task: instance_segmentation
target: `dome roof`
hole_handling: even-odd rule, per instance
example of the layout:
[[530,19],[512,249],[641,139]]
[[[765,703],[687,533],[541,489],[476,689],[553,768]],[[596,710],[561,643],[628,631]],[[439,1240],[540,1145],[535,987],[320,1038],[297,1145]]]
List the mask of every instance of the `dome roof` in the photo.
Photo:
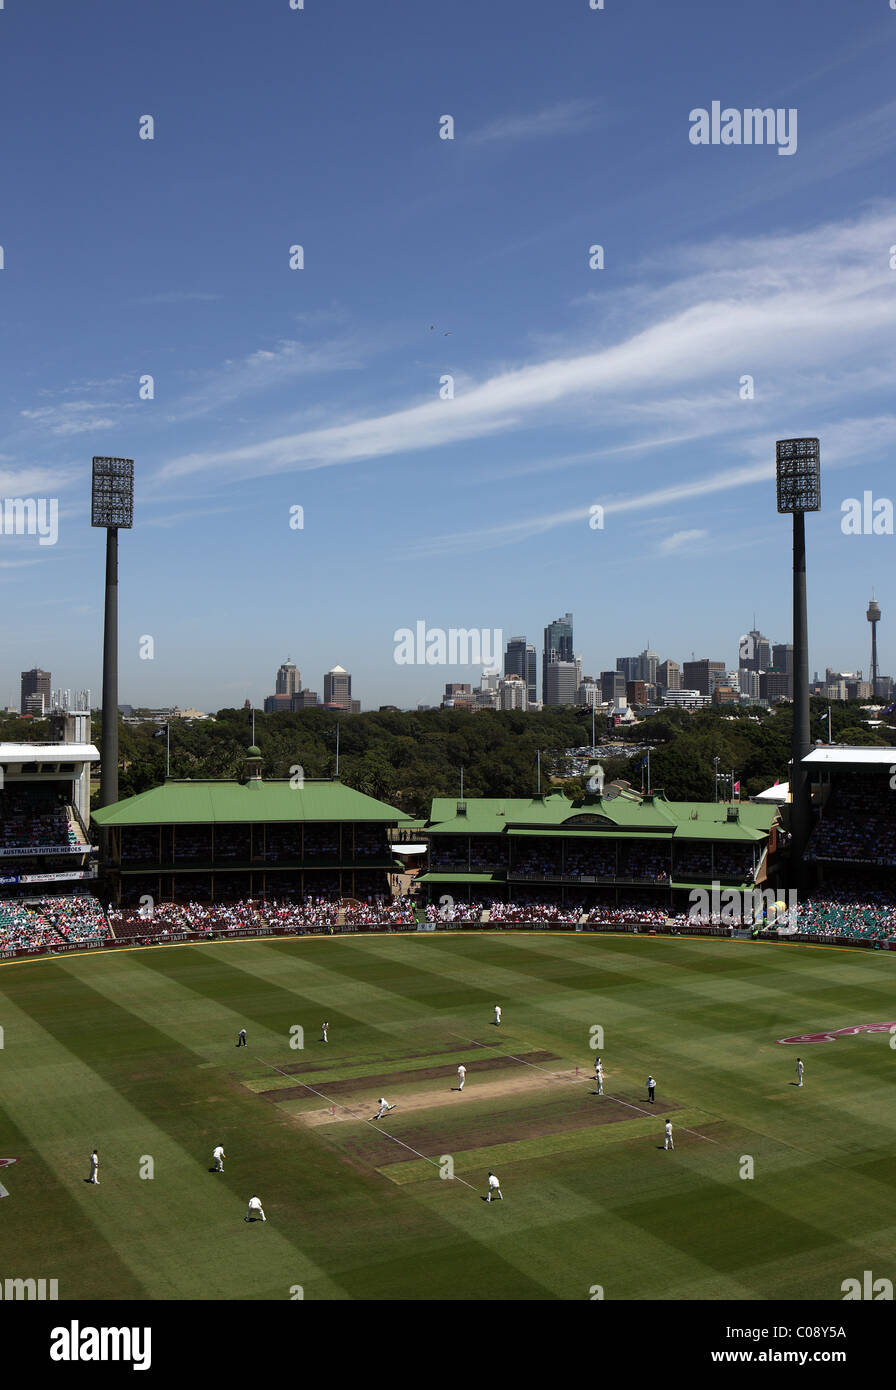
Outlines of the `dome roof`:
[[260,750],[257,746],[253,745],[248,748],[247,757],[252,758],[260,758],[262,755]]

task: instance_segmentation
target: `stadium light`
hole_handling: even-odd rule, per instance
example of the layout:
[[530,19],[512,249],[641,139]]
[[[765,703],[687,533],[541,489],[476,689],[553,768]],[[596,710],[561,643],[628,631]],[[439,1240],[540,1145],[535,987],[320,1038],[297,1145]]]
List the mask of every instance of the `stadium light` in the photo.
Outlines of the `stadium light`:
[[820,451],[818,438],[811,437],[776,441],[777,509],[779,513],[790,513],[793,517],[793,717],[791,783],[791,867],[799,891],[805,887],[804,852],[809,835],[811,811],[809,771],[802,762],[811,747],[809,700],[808,634],[804,513],[820,510]]
[[130,529],[133,524],[134,463],[132,459],[94,456],[93,460],[91,525],[107,532],[103,664],[101,771],[100,805],[104,807],[116,803],[118,797],[118,528]]

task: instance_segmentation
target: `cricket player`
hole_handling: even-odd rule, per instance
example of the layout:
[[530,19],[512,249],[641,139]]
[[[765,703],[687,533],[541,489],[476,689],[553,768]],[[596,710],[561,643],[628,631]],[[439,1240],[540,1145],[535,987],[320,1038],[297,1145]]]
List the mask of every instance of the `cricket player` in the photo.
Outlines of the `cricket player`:
[[459,1082],[458,1090],[462,1091],[464,1087],[466,1070],[465,1066],[462,1064],[458,1066],[457,1071]]
[[495,1025],[499,1026],[501,1022],[501,1015],[502,1011],[500,1006],[496,1005],[494,1009],[495,1015]]
[[650,1103],[655,1103],[655,1091],[656,1083],[652,1075],[648,1075],[646,1084],[648,1092],[648,1098]]
[[667,1119],[664,1129],[665,1135],[664,1150],[670,1150],[674,1151],[674,1142],[672,1136],[672,1126],[671,1121]]
[[329,1025],[328,1021],[322,1022],[322,1040],[324,1043],[328,1042],[328,1031]]
[[261,1201],[256,1195],[250,1198],[247,1215],[243,1220],[248,1222],[260,1216],[261,1222],[266,1222],[266,1217],[264,1213]]
[[595,1078],[597,1085],[597,1094],[602,1096],[603,1092],[602,1082],[603,1080],[602,1063],[601,1058],[598,1056],[595,1060]]
[[213,1151],[213,1157],[216,1166],[214,1171],[223,1172],[223,1160],[226,1156],[222,1146],[218,1145]]
[[99,1185],[97,1173],[98,1171],[98,1153],[95,1147],[91,1155],[91,1172],[88,1181],[95,1185]]
[[237,1046],[247,1046],[247,1038],[246,1029],[244,1028],[239,1031]]
[[380,1119],[389,1111],[394,1108],[394,1104],[389,1104],[384,1097],[379,1097],[379,1104],[380,1108],[375,1118]]
[[798,1058],[796,1066],[798,1078],[798,1086],[803,1087],[803,1079],[804,1067],[801,1058]]
[[489,1172],[488,1179],[489,1190],[486,1200],[490,1203],[494,1194],[498,1199],[503,1200],[503,1195],[501,1191],[499,1179],[493,1173]]

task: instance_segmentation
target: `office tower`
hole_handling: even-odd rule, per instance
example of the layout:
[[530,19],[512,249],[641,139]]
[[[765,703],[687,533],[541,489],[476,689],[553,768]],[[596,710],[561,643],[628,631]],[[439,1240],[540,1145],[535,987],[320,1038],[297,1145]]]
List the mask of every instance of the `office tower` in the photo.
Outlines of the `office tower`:
[[659,662],[658,654],[646,648],[640,655],[640,671],[633,679],[640,680],[649,685],[656,685]]
[[657,667],[656,682],[663,690],[681,689],[681,668],[679,664],[671,660],[666,660]]
[[525,682],[527,689],[527,704],[536,704],[538,699],[536,669],[536,652],[533,644],[527,644],[525,636],[517,636],[509,639],[505,653],[504,666],[504,676],[517,676]]
[[681,680],[683,688],[694,690],[705,696],[711,697],[716,686],[721,683],[725,674],[725,662],[709,660],[703,659],[684,662]]
[[[20,711],[23,715],[28,712],[42,714],[49,711],[51,699],[51,673],[37,668],[21,672],[21,694]],[[33,697],[40,697],[39,706],[37,701]],[[30,711],[28,704],[31,700]]]
[[626,677],[622,671],[602,671],[600,677],[602,700],[606,703],[615,703],[625,699],[626,695]]
[[546,664],[544,671],[544,705],[572,705],[576,703],[577,675],[576,665],[574,661],[557,660]]
[[525,680],[517,674],[508,674],[498,682],[499,707],[503,710],[511,710],[518,709],[524,711],[528,709],[528,688]]
[[768,669],[771,664],[771,650],[769,640],[754,628],[744,637],[740,638],[739,657],[739,665],[751,670],[758,671]]
[[617,671],[622,674],[626,683],[630,681],[641,679],[641,656],[617,657],[616,666]]
[[292,696],[301,690],[301,682],[300,673],[295,665],[288,656],[286,663],[279,667],[276,675],[275,694],[280,695]]
[[636,708],[643,708],[647,703],[647,694],[646,683],[641,680],[633,680],[626,683],[626,697],[629,704]]
[[352,712],[351,675],[340,666],[336,665],[324,674],[324,705],[343,709],[347,712]]
[[[567,613],[546,627],[544,631],[544,643],[542,684],[544,704],[557,703],[549,698],[548,667],[554,664],[562,663],[571,665],[574,672],[573,631],[572,613]],[[570,701],[560,701],[560,703],[574,703],[575,686]],[[552,680],[550,689],[558,689],[557,680]]]

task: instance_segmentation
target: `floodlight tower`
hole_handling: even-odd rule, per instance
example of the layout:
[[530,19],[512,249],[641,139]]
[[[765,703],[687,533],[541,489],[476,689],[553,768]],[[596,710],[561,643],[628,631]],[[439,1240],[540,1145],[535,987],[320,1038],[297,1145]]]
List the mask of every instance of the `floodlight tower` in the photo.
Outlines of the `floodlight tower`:
[[805,884],[804,852],[810,831],[811,810],[809,773],[803,762],[810,749],[809,676],[804,513],[820,510],[820,454],[818,437],[776,441],[777,509],[779,513],[791,513],[793,518],[793,722],[791,776],[791,869],[799,891]]
[[93,457],[91,525],[107,532],[106,557],[102,711],[101,774],[100,806],[104,807],[116,803],[118,797],[118,528],[132,528],[134,472],[133,459]]
[[877,650],[876,627],[881,615],[879,605],[872,596],[867,610],[866,617],[872,628],[871,663],[871,674],[872,698],[876,697],[878,693],[878,682],[879,678]]

